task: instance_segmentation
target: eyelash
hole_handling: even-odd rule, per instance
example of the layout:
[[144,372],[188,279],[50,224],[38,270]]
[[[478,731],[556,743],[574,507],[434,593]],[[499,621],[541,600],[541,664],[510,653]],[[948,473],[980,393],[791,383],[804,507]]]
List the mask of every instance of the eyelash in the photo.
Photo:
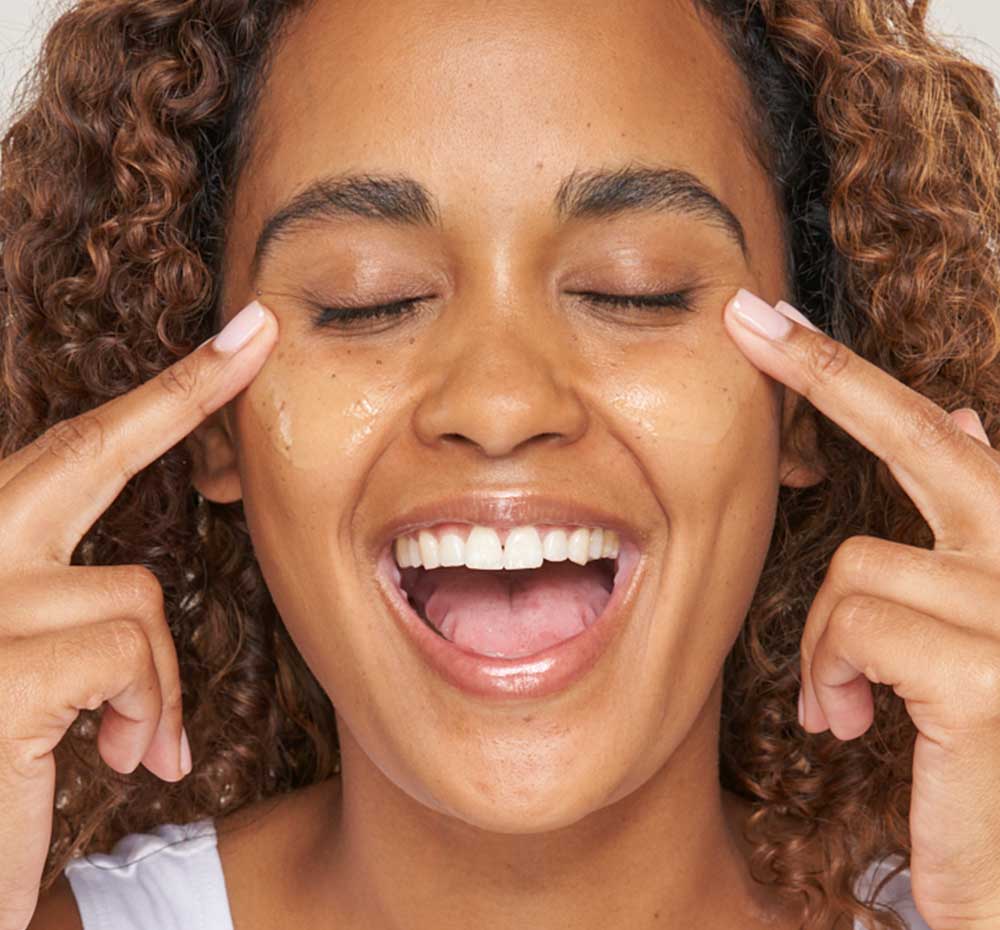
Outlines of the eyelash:
[[[357,307],[323,307],[313,314],[314,324],[319,327],[338,325],[349,327],[368,321],[401,316],[408,308],[431,298],[413,297],[385,304]],[[691,291],[683,291],[651,295],[619,295],[585,291],[568,293],[584,298],[594,305],[630,308],[638,312],[661,309],[671,309],[677,311],[692,311]]]

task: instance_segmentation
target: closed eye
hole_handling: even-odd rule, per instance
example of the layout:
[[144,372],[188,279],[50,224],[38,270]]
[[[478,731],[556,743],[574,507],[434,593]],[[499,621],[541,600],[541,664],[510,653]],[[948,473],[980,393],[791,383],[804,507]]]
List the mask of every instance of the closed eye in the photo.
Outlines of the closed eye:
[[[434,299],[431,295],[403,299],[387,303],[362,306],[321,307],[312,315],[315,326],[337,326],[348,328],[367,321],[398,317],[428,300]],[[602,307],[613,307],[645,312],[666,309],[689,311],[693,310],[690,291],[683,291],[655,294],[612,294],[588,291],[571,291],[567,294],[582,298],[585,302]]]
[[684,291],[655,294],[621,295],[586,291],[569,293],[583,298],[587,301],[598,305],[630,308],[644,310],[666,308],[672,308],[680,310],[692,310],[690,291]]
[[320,307],[313,315],[313,322],[317,327],[330,326],[349,327],[367,321],[403,315],[409,308],[432,298],[426,297],[414,297],[383,304],[354,307]]

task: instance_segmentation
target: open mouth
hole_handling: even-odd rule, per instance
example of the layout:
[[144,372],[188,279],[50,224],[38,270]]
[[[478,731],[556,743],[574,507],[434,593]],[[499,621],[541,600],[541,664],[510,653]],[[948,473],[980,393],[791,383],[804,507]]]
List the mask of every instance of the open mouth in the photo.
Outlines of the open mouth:
[[432,568],[412,567],[399,568],[399,587],[417,616],[438,635],[470,653],[495,657],[516,658],[531,655],[579,635],[596,622],[609,603],[619,574],[618,557],[595,558],[582,565],[569,561],[545,561],[538,568],[486,570],[460,566]]

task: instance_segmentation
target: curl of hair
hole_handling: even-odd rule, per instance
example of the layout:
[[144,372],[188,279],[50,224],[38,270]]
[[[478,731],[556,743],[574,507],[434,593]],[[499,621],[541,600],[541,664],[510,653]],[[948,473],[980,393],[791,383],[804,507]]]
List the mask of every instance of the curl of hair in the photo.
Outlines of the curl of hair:
[[[213,335],[221,286],[221,249],[231,198],[250,149],[252,114],[274,45],[304,0],[84,0],[51,28],[0,149],[0,456],[8,456],[52,426],[136,387]],[[748,134],[773,175],[786,212],[790,298],[830,334],[946,409],[973,406],[996,439],[1000,399],[996,360],[1000,350],[998,106],[989,72],[941,45],[925,29],[926,0],[696,0],[718,25],[758,104]],[[253,553],[242,504],[208,504],[192,490],[190,458],[180,443],[133,478],[73,552],[76,565],[140,564],[154,572],[163,587],[168,621],[177,648],[195,770],[180,783],[166,784],[142,768],[124,777],[103,764],[94,745],[100,711],[82,711],[57,748],[53,834],[42,885],[45,890],[75,854],[108,850],[121,835],[212,816],[337,775],[340,763],[333,708],[280,621]],[[931,531],[884,464],[823,415],[802,405],[792,433],[813,429],[827,479],[813,488],[782,488],[771,546],[749,614],[725,663],[719,771],[723,787],[754,803],[747,826],[755,878],[801,901],[805,927],[825,927],[847,913],[876,930],[905,930],[899,916],[855,895],[855,882],[874,860],[899,855],[897,870],[909,865],[908,817],[914,729],[903,703],[887,686],[875,685],[875,724],[846,745],[829,733],[805,734],[796,723],[800,641],[807,611],[836,548],[849,536],[865,534],[931,548]]]

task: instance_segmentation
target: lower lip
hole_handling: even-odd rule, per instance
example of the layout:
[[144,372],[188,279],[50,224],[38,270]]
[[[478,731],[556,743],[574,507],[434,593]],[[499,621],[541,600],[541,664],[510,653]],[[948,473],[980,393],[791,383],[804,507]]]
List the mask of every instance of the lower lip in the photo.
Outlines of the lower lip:
[[532,655],[506,659],[467,652],[431,630],[410,605],[406,595],[397,582],[399,573],[390,546],[384,550],[378,561],[376,577],[393,617],[425,661],[445,680],[468,695],[492,700],[537,699],[558,693],[583,677],[607,651],[623,630],[635,599],[638,551],[632,544],[622,540],[613,591],[603,611],[588,628],[573,637]]

